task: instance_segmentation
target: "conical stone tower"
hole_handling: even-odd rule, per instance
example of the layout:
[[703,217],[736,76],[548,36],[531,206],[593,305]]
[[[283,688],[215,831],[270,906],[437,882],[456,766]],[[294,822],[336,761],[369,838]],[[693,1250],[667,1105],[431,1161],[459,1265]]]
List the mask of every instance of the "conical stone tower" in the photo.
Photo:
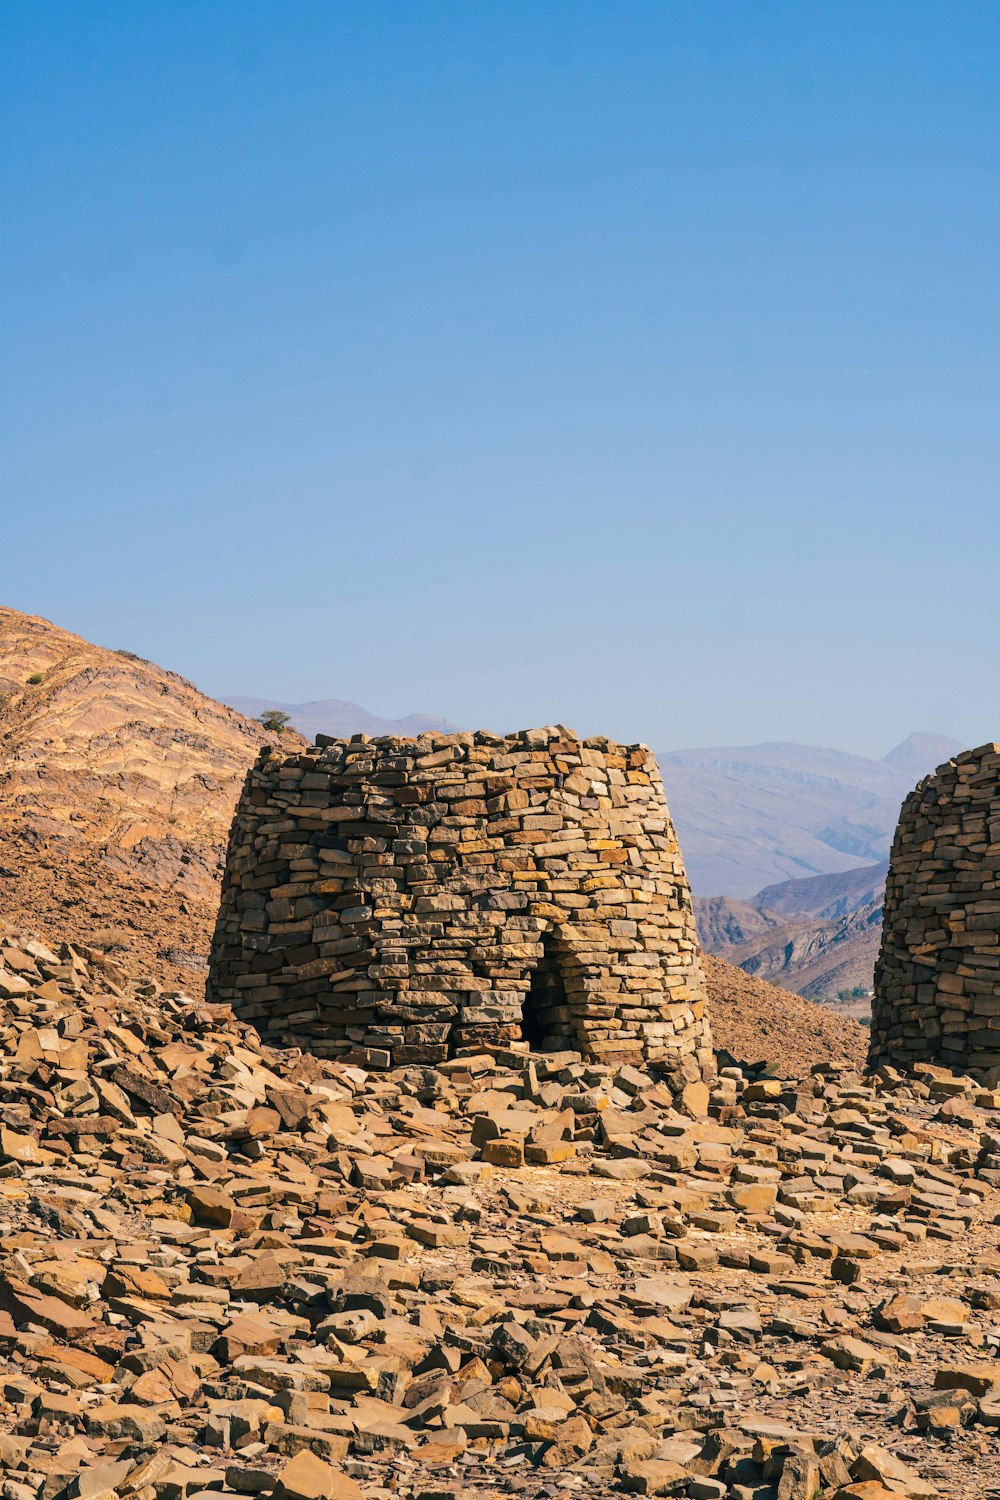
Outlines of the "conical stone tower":
[[886,893],[882,945],[876,972],[870,1060],[873,1066],[886,1062],[905,1069],[918,1062],[935,1062],[957,1071],[1000,1076],[1000,746],[993,742],[957,756],[921,782],[904,802],[892,850]]
[[467,1049],[510,1047],[574,1051],[606,1061],[658,1061],[687,1081],[712,1075],[713,1059],[689,888],[654,757],[644,745],[625,746],[551,727],[500,737],[486,733],[327,741],[304,754],[264,753],[248,776],[232,827],[208,990],[273,1040],[381,1066],[437,1061]]

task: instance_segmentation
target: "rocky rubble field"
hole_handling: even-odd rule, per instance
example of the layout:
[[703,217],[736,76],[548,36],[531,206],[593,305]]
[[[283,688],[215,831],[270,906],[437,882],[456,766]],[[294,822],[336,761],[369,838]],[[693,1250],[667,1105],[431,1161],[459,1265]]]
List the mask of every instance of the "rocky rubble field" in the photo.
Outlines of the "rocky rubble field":
[[676,1097],[652,1071],[589,1065],[573,1055],[500,1053],[380,1074],[267,1048],[224,1009],[130,981],[101,954],[7,932],[0,943],[0,1488],[4,1500],[195,1500],[235,1494],[287,1500],[455,1500],[497,1496],[681,1495],[696,1500],[877,1500],[1000,1495],[1000,1093],[927,1067],[907,1083],[887,1069],[869,1079],[826,1063],[796,1082],[725,1069],[712,1090],[695,1084]]
[[[127,983],[155,979],[163,988],[202,993],[218,902],[157,889],[131,871],[108,864],[109,853],[84,855],[71,844],[4,835],[0,867],[0,910],[8,927],[25,927],[57,947],[64,939],[111,959]],[[791,1072],[806,1072],[818,1060],[863,1067],[869,1042],[869,1029],[825,1007],[751,976],[709,953],[701,954],[709,1002],[713,1038],[716,1048],[738,1062],[777,1064]]]

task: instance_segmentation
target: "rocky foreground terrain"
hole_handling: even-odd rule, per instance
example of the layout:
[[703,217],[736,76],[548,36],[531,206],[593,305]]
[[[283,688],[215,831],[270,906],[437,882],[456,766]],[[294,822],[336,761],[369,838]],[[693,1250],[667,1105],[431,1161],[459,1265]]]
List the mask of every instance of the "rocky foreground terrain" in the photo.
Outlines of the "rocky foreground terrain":
[[0,1484],[3,1500],[181,1500],[252,1494],[282,1500],[476,1500],[505,1495],[681,1495],[697,1500],[879,1500],[1000,1494],[1000,1092],[925,1067],[910,1081],[823,1065],[793,1080],[725,1067],[716,1085],[673,1096],[651,1070],[587,1065],[571,1054],[471,1056],[382,1075],[265,1047],[225,1009],[132,981],[104,955],[7,930],[0,941]]
[[705,964],[721,1078],[675,1098],[655,1072],[510,1051],[382,1074],[263,1047],[256,1033],[200,999],[224,843],[236,793],[265,733],[155,665],[84,642],[46,622],[0,610],[0,1500],[209,1500],[232,1493],[284,1500],[650,1494],[761,1500],[1000,1495],[1000,1224],[1000,1097],[966,1079],[862,1077],[867,1036],[861,1027],[708,955]]

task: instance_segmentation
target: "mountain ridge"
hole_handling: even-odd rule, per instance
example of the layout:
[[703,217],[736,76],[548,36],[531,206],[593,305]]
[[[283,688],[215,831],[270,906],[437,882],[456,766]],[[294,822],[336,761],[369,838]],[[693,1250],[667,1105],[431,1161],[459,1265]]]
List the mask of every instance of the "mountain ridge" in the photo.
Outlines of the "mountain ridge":
[[914,784],[931,771],[936,770],[956,753],[956,748],[967,748],[946,736],[916,730],[886,754],[882,759],[883,763],[913,778]]
[[58,840],[115,860],[155,886],[176,883],[190,893],[213,891],[234,801],[249,764],[274,735],[198,691],[187,679],[129,652],[99,647],[41,618],[0,606],[0,830],[39,842]]
[[882,910],[888,865],[887,861],[832,875],[788,882],[761,890],[751,902],[725,897],[694,899],[700,941],[705,951],[723,957],[743,971],[811,999],[832,1000],[843,990],[871,989],[880,936]]
[[346,738],[355,733],[365,733],[373,737],[392,735],[412,737],[424,732],[453,733],[459,728],[446,719],[419,713],[412,713],[398,719],[385,718],[349,700],[322,699],[296,703],[283,702],[256,696],[230,695],[224,701],[233,709],[250,719],[255,719],[266,710],[275,709],[288,714],[293,727],[311,740],[319,732],[338,738]]
[[791,880],[762,889],[755,898],[758,905],[777,915],[794,916],[810,915],[820,919],[833,920],[884,893],[888,859],[871,864],[854,868],[832,876],[818,876],[800,880]]
[[657,753],[693,890],[700,895],[754,900],[763,888],[795,879],[837,874],[887,858],[903,798],[921,776],[934,769],[942,752],[956,753],[964,746],[958,741],[917,731],[889,752],[889,759],[875,760],[820,746],[803,746],[787,741],[769,741],[756,746],[708,747]]

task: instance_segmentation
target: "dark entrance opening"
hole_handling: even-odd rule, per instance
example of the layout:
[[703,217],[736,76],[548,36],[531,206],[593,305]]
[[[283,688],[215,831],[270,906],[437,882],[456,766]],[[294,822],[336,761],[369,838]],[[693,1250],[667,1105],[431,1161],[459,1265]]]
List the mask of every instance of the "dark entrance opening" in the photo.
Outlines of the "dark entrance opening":
[[522,1006],[521,1030],[523,1038],[533,1051],[560,1050],[569,1029],[566,1015],[567,997],[560,966],[553,942],[547,933],[542,938],[542,954],[530,977],[530,985]]

